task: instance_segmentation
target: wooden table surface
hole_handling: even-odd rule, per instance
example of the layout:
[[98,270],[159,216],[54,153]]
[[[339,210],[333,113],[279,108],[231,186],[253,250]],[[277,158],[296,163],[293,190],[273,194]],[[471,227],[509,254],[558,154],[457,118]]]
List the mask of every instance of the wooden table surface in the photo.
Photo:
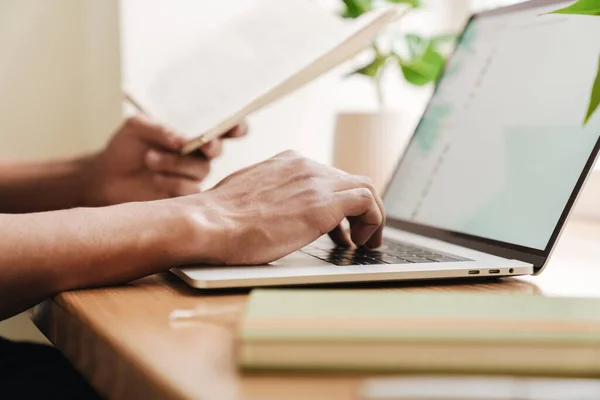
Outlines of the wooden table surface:
[[[97,390],[111,399],[251,399],[312,399],[343,400],[356,399],[366,376],[241,375],[235,370],[235,330],[247,298],[247,292],[229,292],[208,294],[193,290],[168,273],[143,279],[124,286],[64,293],[36,307],[33,312],[34,321],[45,334],[76,366],[90,381]],[[451,290],[510,291],[547,295],[600,296],[600,224],[572,221],[567,228],[547,270],[539,276],[507,279],[473,284],[450,282],[354,286],[336,290]],[[174,321],[168,318],[174,309],[198,309],[204,316],[190,320]]]

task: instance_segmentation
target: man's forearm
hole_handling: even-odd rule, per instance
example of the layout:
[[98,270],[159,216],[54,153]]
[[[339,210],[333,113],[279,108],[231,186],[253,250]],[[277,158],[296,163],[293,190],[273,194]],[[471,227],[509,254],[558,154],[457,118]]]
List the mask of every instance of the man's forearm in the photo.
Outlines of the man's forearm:
[[79,209],[22,215],[0,215],[0,225],[2,232],[0,243],[0,320],[26,309],[47,297],[65,290],[121,283],[164,270],[178,261],[177,244],[190,236],[186,229],[186,222],[175,210],[152,203],[131,203],[124,205],[95,209]]
[[0,213],[25,213],[63,209],[87,205],[85,197],[87,192],[88,178],[87,172],[91,167],[92,157],[83,157],[77,159],[62,161],[34,163],[6,162],[0,162]]

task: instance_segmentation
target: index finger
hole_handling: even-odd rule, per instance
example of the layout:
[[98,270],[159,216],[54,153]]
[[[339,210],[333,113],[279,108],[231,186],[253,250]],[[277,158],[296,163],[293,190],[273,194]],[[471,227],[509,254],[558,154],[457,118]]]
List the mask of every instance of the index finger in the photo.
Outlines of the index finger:
[[366,189],[371,192],[374,201],[377,206],[382,217],[381,223],[377,230],[373,234],[366,243],[361,243],[370,248],[376,248],[382,246],[383,230],[385,224],[386,216],[385,208],[381,197],[370,179],[366,177],[350,175],[345,173],[336,175],[336,191],[344,191],[357,188],[361,188]]
[[353,242],[359,246],[366,245],[373,248],[379,247],[382,243],[383,239],[383,226],[385,221],[385,217],[376,201],[375,196],[368,188],[362,187],[346,190],[335,193],[335,200],[337,205],[349,220],[351,224],[351,237]]

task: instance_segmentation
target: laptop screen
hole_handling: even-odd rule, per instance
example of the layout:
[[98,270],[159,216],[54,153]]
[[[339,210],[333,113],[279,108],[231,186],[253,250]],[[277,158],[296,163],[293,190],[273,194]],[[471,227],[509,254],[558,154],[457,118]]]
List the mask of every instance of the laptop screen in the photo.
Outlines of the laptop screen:
[[583,123],[598,66],[600,51],[600,19],[586,16],[541,15],[566,4],[542,6],[477,17],[468,26],[424,115],[387,190],[384,201],[390,218],[541,250],[546,248],[600,135],[600,111],[584,127]]

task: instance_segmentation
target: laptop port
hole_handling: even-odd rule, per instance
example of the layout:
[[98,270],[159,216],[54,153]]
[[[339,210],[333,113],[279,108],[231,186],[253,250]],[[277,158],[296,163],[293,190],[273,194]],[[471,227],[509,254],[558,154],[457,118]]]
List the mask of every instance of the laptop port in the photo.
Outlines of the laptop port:
[[467,273],[470,275],[476,275],[480,274],[480,271],[478,270],[471,270]]
[[490,272],[488,273],[493,274],[499,274],[500,272],[500,270],[498,269],[493,269],[488,271]]

